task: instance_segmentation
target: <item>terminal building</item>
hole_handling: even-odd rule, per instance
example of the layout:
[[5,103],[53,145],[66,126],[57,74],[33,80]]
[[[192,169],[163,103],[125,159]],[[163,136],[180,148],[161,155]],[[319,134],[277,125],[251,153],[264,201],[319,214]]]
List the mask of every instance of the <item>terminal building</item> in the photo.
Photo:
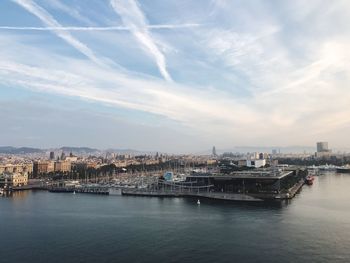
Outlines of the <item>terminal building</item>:
[[210,186],[210,192],[236,193],[240,193],[259,196],[260,197],[270,197],[274,195],[286,192],[295,185],[304,180],[305,176],[307,175],[307,171],[296,168],[295,169],[275,170],[265,170],[237,171],[226,175],[220,174],[216,174],[194,173],[186,178],[186,183],[191,183],[192,186]]

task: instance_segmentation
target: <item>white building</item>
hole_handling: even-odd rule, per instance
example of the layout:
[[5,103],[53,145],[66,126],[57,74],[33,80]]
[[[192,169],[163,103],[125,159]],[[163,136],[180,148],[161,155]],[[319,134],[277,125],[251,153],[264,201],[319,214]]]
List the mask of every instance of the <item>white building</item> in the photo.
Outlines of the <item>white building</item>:
[[258,168],[262,167],[266,165],[266,160],[264,159],[248,159],[246,165],[248,167],[253,167]]

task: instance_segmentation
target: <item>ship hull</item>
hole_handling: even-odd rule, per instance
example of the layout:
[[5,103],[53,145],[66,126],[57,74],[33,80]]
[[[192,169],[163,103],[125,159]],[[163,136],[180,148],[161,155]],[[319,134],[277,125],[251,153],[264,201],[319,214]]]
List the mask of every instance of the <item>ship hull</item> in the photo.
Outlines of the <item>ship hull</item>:
[[350,173],[350,168],[337,168],[336,171],[338,173]]

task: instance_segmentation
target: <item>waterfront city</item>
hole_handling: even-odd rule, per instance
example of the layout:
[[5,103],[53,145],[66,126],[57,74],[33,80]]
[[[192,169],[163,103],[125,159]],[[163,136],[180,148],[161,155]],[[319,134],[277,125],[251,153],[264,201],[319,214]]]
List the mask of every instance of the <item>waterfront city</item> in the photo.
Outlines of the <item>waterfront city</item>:
[[[316,152],[309,154],[283,154],[274,149],[269,153],[264,152],[242,153],[225,152],[218,154],[214,145],[211,154],[203,155],[170,155],[161,153],[133,153],[123,154],[86,148],[72,148],[66,147],[54,150],[26,149],[8,147],[4,147],[0,159],[0,189],[2,195],[11,195],[14,191],[37,190],[46,190],[52,192],[83,193],[98,194],[111,194],[164,197],[197,197],[200,203],[200,198],[237,201],[259,201],[279,199],[290,199],[294,197],[305,183],[312,186],[314,174],[321,170],[350,173],[350,154],[344,153],[332,153],[327,142],[318,142]],[[69,154],[64,152],[70,150]]]
[[0,263],[45,263],[50,262],[83,263],[149,263],[162,262],[185,263],[229,263],[233,262],[252,263],[350,263],[350,139],[350,50],[350,1],[292,0],[89,0],[1,0],[0,5]]
[[[350,182],[350,171],[348,167],[350,155],[346,153],[334,153],[327,147],[315,147],[315,153],[279,153],[278,149],[265,153],[261,152],[245,153],[221,152],[214,147],[208,155],[172,155],[161,153],[116,153],[101,151],[91,153],[72,147],[67,155],[62,149],[39,150],[10,148],[2,149],[1,158],[0,184],[1,188],[0,207],[1,233],[4,238],[1,247],[2,262],[17,262],[25,258],[30,262],[64,261],[105,262],[121,261],[152,262],[156,256],[159,260],[174,262],[192,262],[197,259],[206,262],[231,262],[231,258],[244,262],[255,262],[257,253],[265,255],[263,262],[280,262],[280,256],[287,262],[300,262],[304,260],[316,262],[346,262],[350,255],[346,248],[349,225],[347,194],[347,186]],[[56,248],[52,248],[44,240],[51,240]],[[203,251],[211,252],[204,258]],[[330,208],[333,214],[324,214]],[[227,256],[217,259],[222,254]]]

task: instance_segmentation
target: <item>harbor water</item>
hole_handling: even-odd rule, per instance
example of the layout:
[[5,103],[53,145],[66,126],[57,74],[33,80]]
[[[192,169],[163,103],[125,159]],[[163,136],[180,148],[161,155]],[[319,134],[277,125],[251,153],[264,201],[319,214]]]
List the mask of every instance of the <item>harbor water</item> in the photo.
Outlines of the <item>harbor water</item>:
[[316,177],[313,186],[304,186],[301,192],[292,200],[273,203],[242,203],[201,200],[199,205],[195,199],[111,196],[63,193],[51,193],[44,191],[29,191],[17,192],[11,197],[0,197],[0,262],[75,262],[244,262],[350,262],[350,174],[325,173]]

